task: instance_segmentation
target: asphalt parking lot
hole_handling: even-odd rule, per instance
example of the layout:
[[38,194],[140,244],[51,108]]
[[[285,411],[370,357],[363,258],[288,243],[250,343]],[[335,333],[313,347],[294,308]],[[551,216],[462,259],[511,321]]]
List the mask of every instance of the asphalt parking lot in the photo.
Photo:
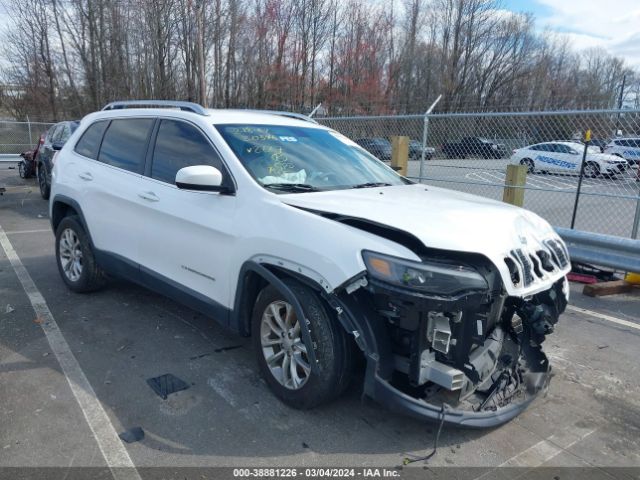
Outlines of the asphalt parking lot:
[[[639,203],[637,198],[640,194],[640,182],[635,181],[637,171],[633,168],[613,178],[584,178],[576,221],[576,229],[618,236],[629,237],[631,233],[635,211]],[[449,159],[436,158],[425,162],[424,175],[427,179],[425,183],[501,200],[505,181],[506,166],[510,163],[510,159]],[[536,173],[527,175],[524,206],[538,214],[555,226],[570,227],[578,181],[578,175],[546,174]],[[419,177],[419,161],[410,161],[408,176]]]
[[[144,467],[273,466],[364,466],[397,467],[405,457],[430,453],[436,426],[395,414],[369,401],[362,401],[357,381],[343,398],[323,408],[305,412],[289,409],[274,398],[257,372],[248,340],[227,332],[211,320],[165,298],[125,282],[113,281],[105,290],[85,296],[69,292],[59,278],[53,253],[54,241],[47,216],[47,202],[41,199],[34,180],[21,181],[7,164],[0,164],[0,184],[9,187],[0,200],[0,236],[7,239],[0,251],[0,467],[105,467],[116,451],[124,454],[144,475]],[[599,467],[588,471],[596,478],[640,478],[640,292],[594,300],[582,296],[579,285],[572,286],[572,308],[563,315],[555,333],[544,344],[556,373],[546,397],[537,400],[524,414],[502,427],[484,431],[445,428],[440,438],[438,453],[428,463],[429,467],[488,467],[495,477],[498,466]],[[33,309],[34,291],[26,293],[6,250],[10,244],[50,311],[51,319]],[[184,380],[190,387],[163,400],[153,392],[145,380],[168,372]],[[144,440],[127,444],[104,437],[140,426],[145,432]],[[84,385],[68,375],[68,365],[76,365],[89,383]],[[404,469],[420,473],[426,463],[418,462]],[[100,406],[107,415],[96,428],[101,413],[85,406]],[[638,467],[634,470],[609,470],[605,467]]]

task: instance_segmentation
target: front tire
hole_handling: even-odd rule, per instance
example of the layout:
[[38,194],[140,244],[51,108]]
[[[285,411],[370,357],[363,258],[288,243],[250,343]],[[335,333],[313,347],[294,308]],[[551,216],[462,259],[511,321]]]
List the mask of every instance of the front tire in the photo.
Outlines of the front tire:
[[98,290],[104,285],[106,277],[103,271],[96,263],[92,247],[87,234],[84,230],[77,216],[68,216],[61,221],[56,230],[56,258],[59,272],[63,280],[69,289],[78,293],[84,293]]
[[[295,281],[284,281],[299,301],[308,320],[313,346],[306,345],[301,334],[301,327],[294,308],[276,288],[270,285],[264,288],[259,295],[254,306],[252,320],[252,341],[257,361],[262,374],[273,393],[282,401],[293,408],[302,409],[309,409],[331,401],[340,395],[349,384],[353,368],[353,346],[345,331],[330,313],[321,299],[313,290]],[[318,362],[318,373],[312,372],[306,349],[314,348],[315,355]]]
[[47,180],[47,176],[46,174],[44,165],[40,164],[37,170],[38,182],[41,195],[43,199],[48,200],[50,196],[50,186]]
[[27,170],[26,165],[24,161],[21,161],[18,165],[19,174],[20,178],[25,179],[27,179],[29,176]]
[[584,171],[584,175],[591,178],[595,178],[600,175],[600,168],[598,164],[594,162],[587,162],[585,165]]

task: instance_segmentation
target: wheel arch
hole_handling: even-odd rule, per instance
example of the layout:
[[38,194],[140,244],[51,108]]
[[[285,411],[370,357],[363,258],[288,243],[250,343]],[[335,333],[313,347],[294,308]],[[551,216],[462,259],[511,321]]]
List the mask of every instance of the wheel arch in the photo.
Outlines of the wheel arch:
[[71,198],[63,195],[58,194],[53,199],[51,203],[50,221],[53,232],[55,233],[60,222],[66,217],[74,215],[79,217],[81,224],[91,243],[93,248],[93,242],[88,228],[85,219],[83,212],[78,202]]
[[[300,303],[295,295],[283,280],[290,278],[298,280],[308,285],[312,285],[312,279],[303,279],[298,275],[288,270],[260,264],[252,260],[248,260],[242,266],[239,274],[233,310],[229,326],[244,336],[251,336],[251,318],[255,302],[259,294],[265,286],[270,285],[277,289],[293,307],[299,319],[305,319],[304,312]],[[312,345],[311,337],[307,320],[300,322],[303,338],[307,345]],[[312,371],[317,371],[317,363],[315,353],[311,347],[308,352]]]
[[[251,319],[254,305],[262,289],[268,285],[274,286],[287,298],[294,307],[299,318],[304,318],[304,314],[300,305],[295,296],[285,282],[288,279],[295,280],[317,292],[325,304],[348,334],[354,336],[355,342],[365,355],[376,353],[379,349],[379,343],[376,339],[377,334],[374,327],[366,320],[368,312],[363,311],[363,306],[344,292],[338,295],[335,291],[327,292],[326,288],[315,280],[295,271],[283,267],[270,264],[262,264],[249,260],[243,264],[239,275],[234,306],[230,320],[230,327],[244,336],[251,336]],[[302,322],[303,328],[307,327],[306,322]]]

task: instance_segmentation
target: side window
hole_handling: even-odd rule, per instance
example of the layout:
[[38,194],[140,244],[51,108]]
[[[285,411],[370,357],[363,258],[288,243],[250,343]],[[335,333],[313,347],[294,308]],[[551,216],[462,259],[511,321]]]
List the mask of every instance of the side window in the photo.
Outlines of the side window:
[[48,143],[52,143],[57,140],[57,139],[61,133],[63,126],[62,124],[57,124],[50,128],[50,129],[47,134],[46,142]]
[[627,147],[629,146],[629,142],[626,140],[620,140],[618,141],[617,141],[620,146]]
[[63,124],[63,127],[60,133],[60,135],[57,141],[65,143],[69,138],[71,135],[71,130],[68,124]]
[[162,120],[158,132],[154,150],[151,172],[151,177],[174,185],[177,171],[184,167],[198,165],[209,165],[218,168],[221,172],[224,171],[222,163],[217,153],[199,130],[185,122],[170,120]]
[[132,119],[120,119],[111,121],[104,136],[100,150],[98,160],[104,163],[133,172],[141,173],[147,146],[149,136],[154,120],[145,118],[141,119],[134,118]]
[[99,121],[89,126],[82,135],[75,147],[75,152],[86,157],[93,159],[97,159],[100,146],[105,131],[109,123],[108,121]]
[[542,151],[542,145],[534,145],[528,148],[531,150],[538,151]]

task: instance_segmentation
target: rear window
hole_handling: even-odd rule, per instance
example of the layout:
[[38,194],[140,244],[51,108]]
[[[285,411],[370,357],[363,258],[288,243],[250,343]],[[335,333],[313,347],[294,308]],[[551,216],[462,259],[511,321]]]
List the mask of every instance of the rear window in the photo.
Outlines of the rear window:
[[103,135],[108,125],[109,121],[100,121],[89,126],[75,146],[75,152],[86,157],[93,159],[97,159],[99,150]]
[[144,161],[149,135],[154,122],[154,119],[119,119],[111,122],[104,136],[98,159],[100,161],[119,168],[133,172],[142,173],[142,168]]

